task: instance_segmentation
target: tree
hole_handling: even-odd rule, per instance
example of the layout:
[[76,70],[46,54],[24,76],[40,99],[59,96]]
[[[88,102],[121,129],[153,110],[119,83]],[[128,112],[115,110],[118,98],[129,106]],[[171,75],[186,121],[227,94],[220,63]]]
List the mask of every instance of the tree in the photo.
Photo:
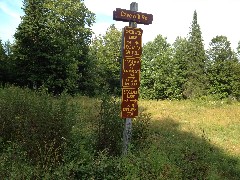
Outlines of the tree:
[[5,51],[4,46],[1,39],[0,40],[0,59],[1,61],[5,59],[6,58],[6,54]]
[[209,89],[209,93],[214,95],[220,98],[225,98],[231,96],[236,97],[238,98],[240,94],[240,65],[234,52],[231,48],[231,44],[230,41],[228,41],[226,36],[217,36],[212,39],[210,43],[210,47],[208,51],[209,66],[208,69]]
[[6,69],[6,60],[7,56],[6,55],[3,44],[2,45],[2,40],[0,40],[0,84],[7,82],[6,81],[6,72],[7,74]]
[[23,0],[24,5],[23,9],[25,13],[19,26],[15,34],[16,44],[14,47],[14,54],[18,73],[17,76],[17,83],[23,86],[27,86],[31,88],[38,88],[42,86],[46,87],[50,92],[54,92],[56,94],[60,93],[64,90],[71,92],[82,86],[83,80],[83,76],[87,62],[86,63],[86,58],[88,51],[88,46],[90,42],[91,34],[90,26],[91,26],[94,20],[94,14],[87,9],[82,1],[76,0]]
[[237,52],[239,63],[240,61],[240,41],[238,43]]
[[172,68],[173,75],[172,77],[175,83],[174,90],[175,94],[175,98],[180,99],[184,98],[183,97],[184,85],[187,81],[187,79],[188,69],[186,65],[187,63],[187,56],[189,44],[186,38],[177,37],[177,38],[173,44],[173,70]]
[[187,62],[186,65],[188,70],[187,74],[187,78],[186,82],[183,87],[184,89],[183,94],[185,98],[190,98],[199,96],[203,95],[206,87],[205,85],[206,83],[206,75],[205,71],[206,63],[206,56],[204,48],[203,39],[202,39],[200,27],[197,21],[197,13],[198,12],[194,11],[193,20],[191,26],[189,35],[188,40],[187,54],[186,58]]
[[117,29],[114,25],[112,25],[107,29],[106,34],[102,35],[100,35],[94,39],[91,45],[90,50],[91,48],[90,55],[92,59],[93,63],[93,64],[91,72],[88,72],[94,77],[92,80],[90,79],[89,83],[93,86],[96,91],[100,92],[104,90],[106,88],[107,90],[108,88],[111,93],[120,94],[121,91],[120,82],[121,48],[122,32]]
[[164,99],[171,98],[173,91],[171,81],[172,83],[172,52],[171,45],[167,42],[165,38],[160,35],[158,35],[152,42],[148,42],[147,44],[143,46],[142,60],[141,67],[141,84],[140,89],[141,95],[143,98],[154,99]]

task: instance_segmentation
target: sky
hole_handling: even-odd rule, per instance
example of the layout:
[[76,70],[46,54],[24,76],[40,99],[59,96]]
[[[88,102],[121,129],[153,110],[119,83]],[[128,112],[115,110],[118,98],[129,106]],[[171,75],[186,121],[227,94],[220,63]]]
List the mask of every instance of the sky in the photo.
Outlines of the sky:
[[[205,47],[207,49],[212,38],[218,35],[225,35],[231,43],[234,50],[235,50],[240,40],[240,25],[239,21],[240,17],[240,0],[84,0],[85,4],[87,8],[96,14],[96,21],[92,28],[95,34],[95,35],[104,34],[109,26],[113,23],[120,31],[124,26],[128,26],[128,23],[119,21],[113,21],[113,12],[116,8],[129,9],[131,2],[138,2],[138,11],[144,13],[153,14],[153,23],[149,25],[138,25],[139,28],[143,29],[143,43],[145,44],[149,41],[153,41],[155,37],[159,34],[167,38],[168,43],[173,43],[178,36],[185,37],[188,35],[193,17],[194,10],[197,10],[198,22],[200,26]],[[8,40],[13,41],[13,35],[17,27],[21,20],[20,16],[23,16],[24,14],[21,8],[22,6],[22,0],[0,0],[0,38],[4,41]]]

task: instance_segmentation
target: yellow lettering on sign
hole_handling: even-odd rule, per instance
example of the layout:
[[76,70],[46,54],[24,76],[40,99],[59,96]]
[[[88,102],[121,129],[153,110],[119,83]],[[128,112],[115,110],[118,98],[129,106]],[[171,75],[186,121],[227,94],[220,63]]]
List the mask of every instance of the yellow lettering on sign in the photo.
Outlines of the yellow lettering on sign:
[[129,39],[137,39],[137,36],[129,36]]
[[143,33],[139,30],[138,29],[137,33],[140,37],[142,34]]
[[127,17],[130,18],[132,17],[132,14],[127,14]]
[[137,14],[137,17],[140,21],[141,17],[140,14]]
[[121,15],[122,17],[126,16],[126,13],[123,11],[121,11]]
[[126,112],[131,115],[130,116],[134,115],[133,114],[132,112]]
[[134,34],[134,30],[130,29],[127,29],[126,32],[126,34],[130,33],[128,34]]
[[147,20],[147,16],[143,15],[142,14],[142,19],[145,20]]
[[129,49],[128,51],[127,49],[126,54],[130,54],[131,53]]
[[132,51],[131,54],[135,56],[139,55],[139,52],[137,51]]

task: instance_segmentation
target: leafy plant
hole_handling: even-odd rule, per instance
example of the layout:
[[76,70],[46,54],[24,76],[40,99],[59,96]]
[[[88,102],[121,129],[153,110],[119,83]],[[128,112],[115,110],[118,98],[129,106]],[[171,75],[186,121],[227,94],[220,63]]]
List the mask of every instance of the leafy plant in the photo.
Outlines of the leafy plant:
[[120,155],[122,150],[122,140],[124,124],[124,120],[120,118],[120,101],[115,98],[107,96],[103,96],[102,100],[101,101],[101,107],[99,116],[97,120],[97,130],[96,128],[97,137],[96,146],[98,151],[102,151],[106,149],[109,154],[112,155]]
[[0,137],[2,137],[4,143],[8,142],[8,141],[17,143],[22,146],[23,150],[27,152],[27,157],[35,164],[39,164],[43,169],[58,165],[61,162],[63,150],[64,139],[68,139],[73,125],[76,118],[76,110],[73,105],[68,100],[70,96],[63,95],[60,99],[56,99],[43,92],[39,93],[33,92],[27,89],[22,89],[14,87],[10,87],[8,88],[0,89],[0,97],[1,95],[0,104]]

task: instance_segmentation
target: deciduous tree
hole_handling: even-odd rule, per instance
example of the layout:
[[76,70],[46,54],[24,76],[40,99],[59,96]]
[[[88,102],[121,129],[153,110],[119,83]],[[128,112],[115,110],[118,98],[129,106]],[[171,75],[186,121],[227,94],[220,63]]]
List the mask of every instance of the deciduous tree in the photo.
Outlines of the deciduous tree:
[[86,62],[86,55],[88,51],[88,46],[90,42],[91,34],[90,26],[92,25],[95,16],[87,9],[82,1],[78,0],[24,0],[23,3],[24,4],[23,9],[25,13],[19,26],[15,34],[16,44],[14,52],[18,73],[17,83],[24,86],[39,88],[41,86],[47,87],[49,91],[56,93],[60,93],[64,90],[72,92],[79,87],[79,83],[83,83],[83,78]]
[[6,69],[6,57],[7,57],[5,53],[4,46],[3,48],[2,40],[0,40],[0,84],[5,83]]
[[188,42],[186,38],[177,37],[177,38],[173,44],[173,70],[172,68],[173,73],[172,77],[174,82],[175,86],[174,85],[175,98],[180,99],[184,98],[183,97],[184,85],[187,81],[188,68],[187,67],[187,61],[188,45],[189,47]]
[[154,99],[164,99],[169,98],[171,97],[173,93],[172,84],[171,85],[172,79],[172,51],[171,46],[167,41],[162,35],[158,35],[152,42],[148,42],[147,44],[143,46],[142,62],[141,69],[141,84],[140,89],[141,95],[143,98]]
[[117,29],[114,25],[112,25],[107,29],[106,34],[97,36],[93,41],[93,42],[90,48],[91,49],[90,54],[94,63],[92,67],[93,68],[90,74],[92,74],[93,79],[92,80],[90,79],[91,84],[95,84],[95,88],[94,89],[99,92],[103,91],[103,87],[110,90],[111,93],[115,93],[120,94],[121,90],[120,85],[120,76],[121,54],[121,48],[122,32]]
[[238,97],[240,94],[240,65],[234,52],[231,48],[231,44],[230,41],[228,41],[226,36],[217,36],[212,39],[210,43],[210,47],[208,51],[209,66],[208,69],[209,89],[209,93],[214,95],[220,98],[225,98],[231,96]]

